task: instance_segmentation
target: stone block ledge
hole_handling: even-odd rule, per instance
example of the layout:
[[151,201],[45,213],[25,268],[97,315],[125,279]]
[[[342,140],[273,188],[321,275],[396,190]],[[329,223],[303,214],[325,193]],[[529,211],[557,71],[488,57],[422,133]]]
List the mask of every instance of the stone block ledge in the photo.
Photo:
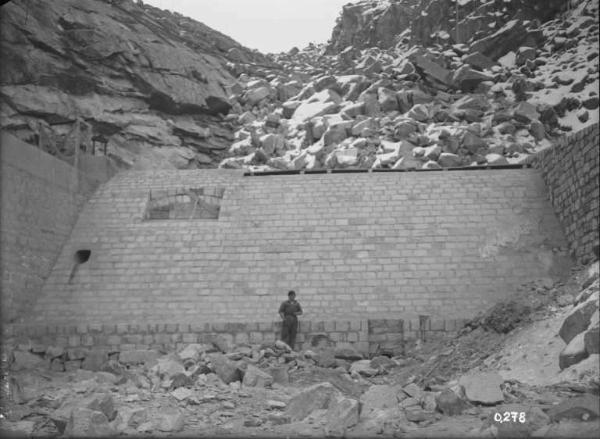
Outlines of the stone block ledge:
[[[2,339],[5,344],[57,346],[67,348],[101,348],[116,351],[144,349],[177,350],[191,343],[211,343],[217,336],[234,345],[271,343],[279,339],[281,328],[281,321],[247,322],[165,323],[149,323],[66,325],[36,325],[18,324],[4,325]],[[420,327],[418,320],[388,319],[314,321],[300,320],[296,348],[301,350],[314,348],[319,340],[328,339],[333,346],[351,346],[363,353],[384,351],[388,350],[398,354],[403,352],[405,344],[419,338],[430,340],[454,335],[464,325],[465,319],[427,321],[426,326]]]

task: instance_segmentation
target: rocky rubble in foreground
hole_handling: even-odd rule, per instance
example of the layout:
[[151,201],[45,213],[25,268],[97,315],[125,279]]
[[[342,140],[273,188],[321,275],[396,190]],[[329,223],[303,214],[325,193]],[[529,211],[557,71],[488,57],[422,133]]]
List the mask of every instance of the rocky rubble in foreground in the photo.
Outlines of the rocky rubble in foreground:
[[[480,165],[501,165],[522,163],[533,153],[549,147],[555,138],[598,121],[598,1],[580,2],[576,8],[542,24],[537,20],[525,20],[503,12],[491,0],[475,11],[479,24],[493,20],[487,32],[466,31],[476,27],[464,25],[463,43],[457,44],[446,34],[426,47],[414,44],[410,28],[391,48],[348,46],[331,56],[325,46],[314,46],[271,57],[283,70],[264,69],[245,73],[242,65],[238,66],[239,79],[231,88],[232,109],[225,120],[237,125],[234,142],[229,149],[230,157],[221,162],[220,167],[255,170],[382,169],[434,169]],[[364,2],[352,7],[367,6]]]
[[[495,360],[507,334],[527,326],[532,318],[548,318],[558,307],[569,311],[559,331],[559,337],[595,334],[596,340],[585,344],[590,359],[598,363],[598,261],[579,273],[577,280],[558,284],[542,279],[534,282],[514,298],[525,311],[517,315],[509,310],[511,301],[495,306],[469,323],[452,343],[417,343],[406,348],[406,356],[365,358],[349,346],[334,347],[323,337],[309,350],[295,352],[280,341],[258,345],[234,345],[225,337],[216,335],[210,343],[184,345],[176,352],[162,352],[156,349],[117,351],[20,344],[9,345],[7,385],[4,389],[1,428],[3,433],[45,436],[183,435],[212,437],[225,435],[278,437],[287,435],[317,437],[329,436],[458,437],[591,437],[600,429],[600,384],[597,371],[589,375],[576,371],[577,379],[570,379],[575,364],[564,364],[564,352],[570,349],[571,342],[555,361],[563,369],[549,385],[537,385],[507,378],[490,366],[489,359]],[[577,287],[577,296],[571,295],[569,285]]]

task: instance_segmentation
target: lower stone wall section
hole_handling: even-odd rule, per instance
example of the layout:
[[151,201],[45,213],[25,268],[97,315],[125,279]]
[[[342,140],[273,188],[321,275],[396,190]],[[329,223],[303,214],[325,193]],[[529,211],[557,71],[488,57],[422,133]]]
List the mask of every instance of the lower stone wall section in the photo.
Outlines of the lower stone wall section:
[[[145,349],[155,349],[167,352],[179,349],[191,343],[210,343],[218,337],[233,345],[272,343],[280,338],[281,322],[225,323],[220,322],[189,324],[174,323],[160,324],[124,324],[108,325],[102,324],[51,326],[5,325],[3,339],[4,343],[25,346],[52,346],[64,348],[105,349],[114,352]],[[374,320],[300,321],[297,337],[296,350],[304,350],[314,348],[323,339],[329,340],[333,346],[351,346],[364,354],[387,353],[391,355],[403,355],[406,345],[423,336],[427,340],[450,337],[456,334],[464,325],[465,319],[431,321],[421,332],[419,320],[384,319]]]
[[0,256],[2,319],[3,323],[16,322],[34,306],[40,292],[76,222],[79,212],[97,185],[102,181],[99,176],[92,181],[85,173],[92,164],[97,168],[108,163],[106,158],[92,157],[87,160],[88,166],[78,169],[2,131],[0,135],[0,185],[1,189],[0,230]]

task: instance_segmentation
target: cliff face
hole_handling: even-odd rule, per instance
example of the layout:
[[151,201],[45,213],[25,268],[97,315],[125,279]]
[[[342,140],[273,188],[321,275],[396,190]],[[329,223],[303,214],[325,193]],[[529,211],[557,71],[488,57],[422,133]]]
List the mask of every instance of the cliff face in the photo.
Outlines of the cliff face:
[[467,0],[460,1],[458,10],[459,30],[458,37],[456,31],[456,3],[452,0],[363,0],[345,6],[333,30],[331,39],[327,48],[328,53],[336,53],[350,46],[359,49],[371,47],[390,48],[406,36],[415,44],[429,45],[445,34],[454,42],[466,43],[475,38],[480,38],[496,30],[507,22],[513,19],[546,21],[554,16],[566,4],[565,0],[518,0],[507,2],[491,0],[482,3],[477,1]]
[[228,112],[231,106],[225,88],[234,80],[228,69],[232,62],[265,62],[264,56],[246,49],[231,39],[193,20],[132,1],[66,0],[47,2],[25,0],[6,3],[1,7],[1,52],[2,64],[0,97],[2,105],[1,127],[29,141],[44,134],[55,139],[55,154],[72,154],[59,140],[79,117],[90,125],[91,136],[109,137],[108,151],[123,163],[144,167],[165,162],[177,167],[210,164],[230,142],[229,130],[219,125],[220,115]]
[[361,48],[377,46],[382,47],[391,47],[395,41],[395,37],[410,27],[411,22],[415,14],[413,7],[416,2],[378,1],[362,1],[345,5],[333,30],[330,44],[327,49],[331,54],[350,46]]

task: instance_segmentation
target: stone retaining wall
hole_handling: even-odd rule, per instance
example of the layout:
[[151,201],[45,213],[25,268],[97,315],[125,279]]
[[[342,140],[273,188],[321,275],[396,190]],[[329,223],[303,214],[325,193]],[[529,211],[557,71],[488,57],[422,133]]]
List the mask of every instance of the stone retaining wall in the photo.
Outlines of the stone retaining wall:
[[[535,278],[558,277],[568,274],[570,259],[560,250],[567,245],[539,174],[534,169],[507,169],[503,170],[388,173],[354,173],[244,177],[239,171],[215,170],[126,172],[118,175],[96,192],[84,209],[31,314],[28,323],[50,325],[224,322],[277,321],[277,309],[289,290],[295,289],[308,321],[334,320],[411,319],[428,314],[432,320],[468,318]],[[218,191],[223,197],[216,201],[208,218],[148,219],[146,214],[152,193],[168,191],[185,212],[202,208],[202,194]],[[75,257],[79,251],[89,251],[90,259],[78,264]]]
[[63,246],[67,240],[76,221],[78,213],[93,190],[93,184],[72,166],[2,131],[0,140],[1,190],[0,238],[2,283],[2,323],[14,322],[25,312],[30,311],[41,292],[44,281],[48,277]]
[[578,262],[586,263],[598,258],[598,247],[600,243],[599,232],[600,191],[599,187],[600,163],[599,125],[595,124],[559,140],[554,147],[540,153],[532,160],[535,166],[540,169],[548,189],[551,201],[558,217],[565,231],[573,256]]

